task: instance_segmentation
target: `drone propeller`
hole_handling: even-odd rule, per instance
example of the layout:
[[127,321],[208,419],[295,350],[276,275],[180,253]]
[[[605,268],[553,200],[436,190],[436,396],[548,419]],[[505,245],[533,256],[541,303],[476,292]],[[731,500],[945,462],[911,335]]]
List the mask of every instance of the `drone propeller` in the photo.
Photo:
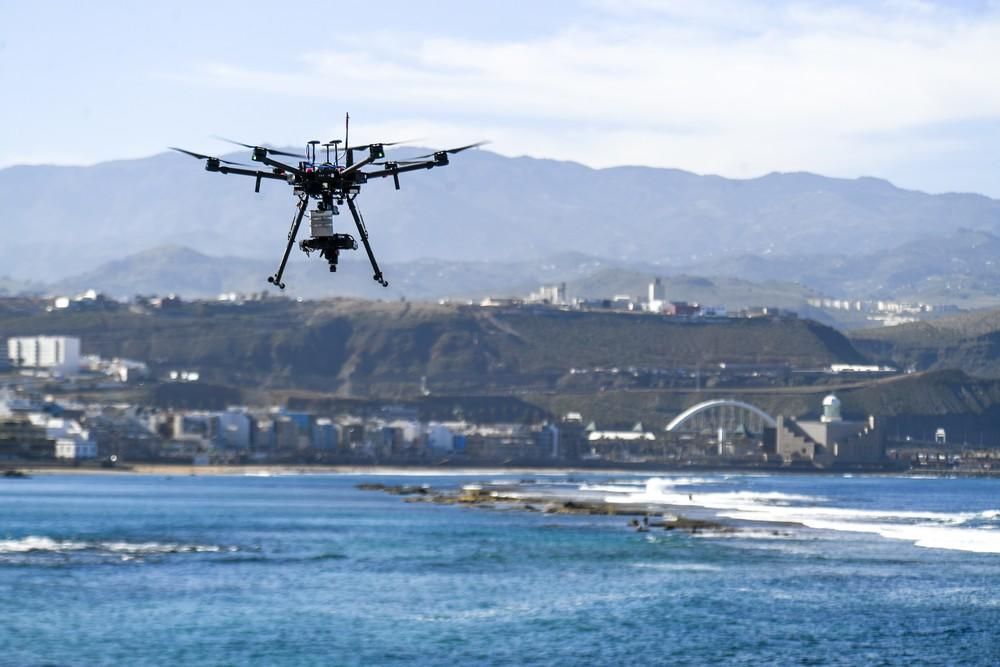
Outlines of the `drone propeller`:
[[416,141],[415,139],[407,139],[409,140],[404,140],[392,142],[377,142],[365,145],[360,145],[347,147],[345,150],[357,151],[360,150],[368,150],[374,146],[380,145],[384,147],[399,145]]
[[261,148],[270,154],[282,156],[293,157],[301,159],[306,159],[306,157],[300,154],[287,152],[271,148],[256,146],[236,141],[219,136],[215,137],[223,141],[254,150],[253,149]]
[[371,163],[377,166],[394,165],[403,167],[418,164],[425,164],[426,160],[414,159],[390,159]]
[[241,166],[250,166],[243,163],[235,162],[222,159],[215,157],[193,152],[188,150],[176,147],[167,147],[172,150],[189,155],[198,159],[215,160],[221,163],[230,165]]
[[481,141],[475,143],[459,147],[437,151],[424,155],[407,158],[406,161],[416,161],[427,158],[433,157],[439,153],[456,154],[469,149],[479,147],[489,143],[489,141]]

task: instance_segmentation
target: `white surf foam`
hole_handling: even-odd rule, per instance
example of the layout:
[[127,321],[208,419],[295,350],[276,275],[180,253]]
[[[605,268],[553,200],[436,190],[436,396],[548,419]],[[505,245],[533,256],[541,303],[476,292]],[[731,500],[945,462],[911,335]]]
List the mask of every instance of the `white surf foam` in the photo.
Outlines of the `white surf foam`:
[[757,492],[745,491],[723,492],[707,492],[696,490],[675,488],[688,483],[672,479],[652,478],[647,480],[644,490],[605,498],[605,502],[620,503],[640,503],[701,507],[712,509],[740,509],[746,507],[755,507],[759,505],[787,505],[794,502],[821,502],[826,500],[822,497],[776,492]]
[[112,542],[102,542],[94,544],[98,549],[117,553],[139,554],[195,552],[200,553],[215,553],[223,551],[223,547],[215,545],[206,545],[150,542],[142,543]]
[[85,542],[62,540],[54,540],[48,537],[40,536],[28,536],[24,538],[16,539],[0,540],[0,553],[23,553],[35,551],[69,551],[86,549],[89,545]]
[[875,533],[889,539],[908,541],[919,547],[985,553],[993,553],[1000,554],[1000,534],[979,529],[937,525],[919,524],[914,525],[875,523],[848,523],[833,521],[809,520],[804,522],[809,527],[820,529],[851,532]]
[[724,570],[721,566],[703,563],[641,563],[631,563],[631,567],[638,569],[644,569],[661,571],[680,572],[718,572]]
[[973,512],[947,512],[924,510],[869,509],[834,507],[820,503],[830,502],[824,497],[776,492],[755,492],[749,491],[715,492],[678,489],[678,480],[667,478],[650,478],[642,491],[606,497],[606,502],[660,504],[674,506],[687,506],[717,510],[720,517],[745,521],[798,524],[815,529],[877,534],[888,539],[907,541],[919,547],[956,550],[980,553],[1000,553],[1000,532],[975,523],[1000,519],[1000,508]]
[[618,493],[638,493],[644,488],[640,485],[610,484],[583,484],[579,486],[579,491],[595,492]]
[[748,506],[736,511],[721,512],[719,516],[745,521],[797,523],[814,529],[835,531],[877,534],[885,538],[910,542],[919,547],[967,551],[981,553],[1000,553],[1000,534],[987,529],[961,526],[966,522],[983,513],[953,513],[914,511],[865,510],[845,508],[810,506],[800,507],[776,507]]
[[164,553],[179,553],[192,552],[203,553],[221,552],[226,548],[216,545],[208,545],[173,543],[147,542],[134,543],[121,541],[100,541],[58,540],[44,536],[28,536],[18,539],[0,540],[0,554],[40,552],[60,553],[89,550],[99,552],[130,555],[138,555]]

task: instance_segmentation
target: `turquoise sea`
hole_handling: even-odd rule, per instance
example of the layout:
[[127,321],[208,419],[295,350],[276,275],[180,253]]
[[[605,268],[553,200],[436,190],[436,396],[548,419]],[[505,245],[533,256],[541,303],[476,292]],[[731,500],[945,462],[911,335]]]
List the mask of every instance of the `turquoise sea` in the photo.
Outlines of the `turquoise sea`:
[[90,475],[0,479],[0,665],[710,665],[994,665],[1000,663],[1000,480],[853,476],[701,474],[693,475],[561,474],[531,476],[526,485],[537,492],[671,504],[677,513],[726,516],[744,529],[727,535],[631,532],[622,517],[552,515],[404,502],[403,498],[354,488],[359,482],[426,483],[441,489],[482,482],[520,483],[526,475],[480,474],[465,476],[294,475],[263,477]]

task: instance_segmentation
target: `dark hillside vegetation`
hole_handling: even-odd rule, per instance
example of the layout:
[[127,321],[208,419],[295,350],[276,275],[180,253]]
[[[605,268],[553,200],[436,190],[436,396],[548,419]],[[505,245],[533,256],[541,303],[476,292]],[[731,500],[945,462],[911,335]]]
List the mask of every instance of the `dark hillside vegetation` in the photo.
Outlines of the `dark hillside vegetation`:
[[637,314],[525,309],[497,310],[484,308],[341,300],[299,303],[276,299],[242,305],[195,303],[146,313],[123,310],[99,312],[71,311],[0,316],[2,335],[56,334],[81,336],[84,353],[146,361],[158,374],[174,369],[197,370],[207,382],[250,388],[298,388],[349,396],[410,396],[419,394],[423,377],[433,393],[477,393],[528,387],[552,387],[573,368],[622,367],[667,368],[722,363],[788,363],[804,367],[822,367],[834,363],[863,363],[867,360],[836,330],[807,320],[735,319],[685,321]]
[[850,337],[856,347],[870,357],[890,361],[902,367],[918,370],[959,369],[973,376],[993,378],[1000,377],[1000,310],[965,314],[928,322],[919,322],[892,327],[854,332]]
[[[885,428],[911,433],[924,431],[931,438],[936,427],[948,427],[956,438],[967,433],[971,437],[980,433],[1000,435],[1000,380],[975,379],[959,371],[937,371],[915,374],[836,389],[836,395],[842,399],[845,417],[860,420],[876,414]],[[702,401],[719,398],[736,398],[752,403],[770,414],[818,418],[822,398],[832,390],[829,386],[821,386],[736,390],[731,389],[692,391],[640,391],[613,390],[590,394],[536,393],[525,395],[526,399],[557,415],[572,411],[581,413],[585,421],[594,421],[600,424],[615,423],[625,427],[640,421],[648,428],[661,428],[680,412]]]

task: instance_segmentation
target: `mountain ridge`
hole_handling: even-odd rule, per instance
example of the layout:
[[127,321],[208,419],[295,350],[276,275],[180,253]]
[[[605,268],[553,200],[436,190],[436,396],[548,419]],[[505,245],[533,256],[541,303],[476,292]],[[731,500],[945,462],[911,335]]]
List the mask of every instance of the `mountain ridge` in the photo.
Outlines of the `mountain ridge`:
[[[900,244],[963,228],[1000,234],[1000,202],[979,194],[934,195],[903,189],[877,178],[837,179],[804,172],[775,173],[744,180],[653,167],[629,166],[595,169],[576,163],[524,157],[509,159],[483,149],[457,155],[447,169],[406,175],[399,193],[383,178],[368,184],[359,199],[378,259],[383,262],[406,262],[428,257],[442,260],[508,261],[539,259],[567,251],[675,267],[698,262],[718,262],[737,254],[788,255],[888,250]],[[292,200],[281,183],[268,183],[255,196],[252,179],[204,174],[198,162],[178,154],[160,154],[148,158],[112,161],[88,167],[18,166],[0,170],[0,228],[9,239],[0,249],[0,260],[14,279],[51,282],[87,271],[98,264],[162,244],[183,245],[229,256],[278,261],[293,212]],[[352,231],[348,215],[337,218],[337,229]],[[399,160],[421,149],[412,148],[392,152]]]

